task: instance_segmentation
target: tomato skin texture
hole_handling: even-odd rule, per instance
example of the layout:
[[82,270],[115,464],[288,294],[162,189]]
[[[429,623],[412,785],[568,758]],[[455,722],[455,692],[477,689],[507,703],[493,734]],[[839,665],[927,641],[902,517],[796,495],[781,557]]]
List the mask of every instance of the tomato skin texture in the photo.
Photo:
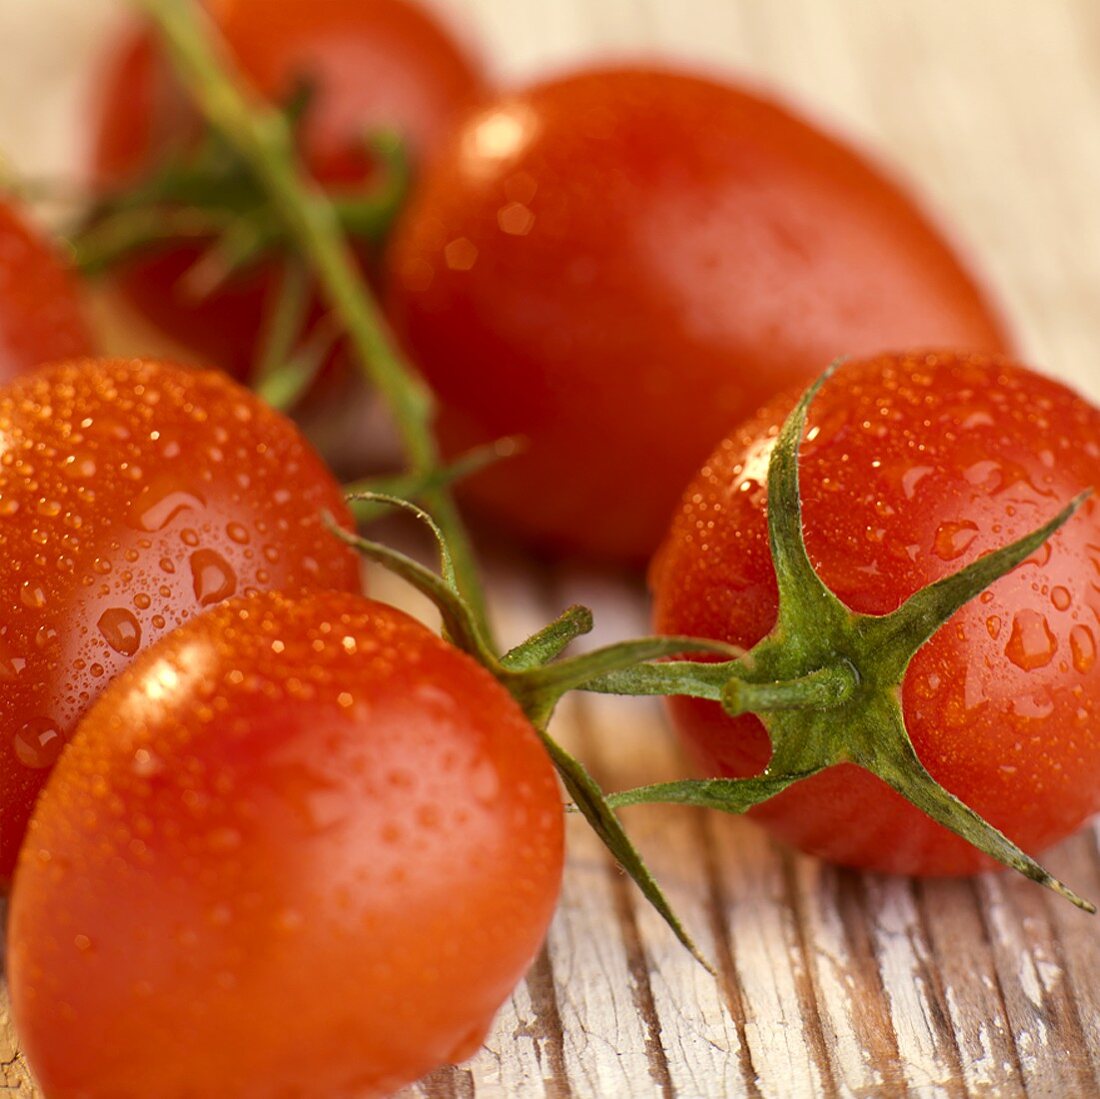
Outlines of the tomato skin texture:
[[[1061,385],[1001,358],[942,353],[880,357],[844,366],[811,405],[800,464],[805,538],[810,557],[825,583],[853,610],[867,614],[888,614],[914,592],[1040,526],[1081,490],[1100,484],[1100,411]],[[1029,852],[1036,852],[1071,833],[1100,806],[1100,730],[1097,726],[1100,670],[1095,661],[1100,599],[1092,580],[1100,566],[1100,510],[1092,497],[1050,543],[952,617],[913,658],[902,687],[905,721],[917,753],[934,778]],[[774,625],[777,595],[766,535],[766,468],[774,433],[797,397],[785,394],[723,441],[686,492],[652,572],[657,628],[753,644]],[[909,875],[965,874],[992,865],[987,857],[934,823],[867,773],[847,764],[800,783],[753,813],[771,832],[798,848],[844,864]],[[743,776],[760,772],[770,754],[766,733],[756,717],[728,718],[715,705],[676,698],[670,707],[683,740],[705,773]]]
[[0,385],[28,372],[41,363],[91,354],[95,348],[84,312],[77,281],[58,253],[10,204],[0,201]]
[[159,642],[115,682],[84,722],[37,807],[12,899],[8,955],[14,1014],[28,1060],[51,1099],[170,1099],[193,1095],[363,1097],[389,1092],[447,1061],[472,1055],[497,1009],[534,957],[551,917],[561,878],[563,816],[553,768],[520,708],[484,669],[401,612],[377,602],[337,593],[313,593],[298,600],[266,593],[222,605]]
[[[304,122],[302,149],[308,171],[329,187],[358,188],[369,185],[376,166],[362,144],[370,130],[390,129],[402,135],[415,163],[435,149],[459,115],[486,92],[480,67],[434,18],[411,0],[207,0],[206,6],[241,71],[262,95],[283,103],[303,76],[317,89]],[[131,261],[119,271],[118,284],[124,296],[158,328],[200,357],[244,379],[255,364],[257,338],[276,274],[270,263],[243,272],[201,302],[189,297],[179,280],[199,257],[205,246],[184,244]],[[194,112],[174,82],[167,62],[145,31],[137,31],[122,42],[103,76],[92,169],[99,186],[108,188],[131,181],[187,134],[199,132]]]
[[1003,352],[1009,341],[995,311],[934,227],[906,195],[858,155],[784,109],[738,88],[668,71],[595,69],[516,92],[471,117],[422,178],[390,241],[386,262],[387,304],[392,321],[444,406],[442,427],[452,451],[508,434],[527,436],[526,451],[469,481],[470,500],[550,549],[644,563],[657,545],[684,485],[719,438],[779,390],[817,375],[836,356],[939,343]]
[[358,558],[322,526],[321,511],[327,510],[349,529],[353,526],[339,487],[291,423],[221,373],[144,360],[82,360],[51,366],[0,390],[0,561],[0,729],[0,883],[9,879],[32,805],[60,751],[89,704],[140,648],[220,599],[255,589],[360,588]]

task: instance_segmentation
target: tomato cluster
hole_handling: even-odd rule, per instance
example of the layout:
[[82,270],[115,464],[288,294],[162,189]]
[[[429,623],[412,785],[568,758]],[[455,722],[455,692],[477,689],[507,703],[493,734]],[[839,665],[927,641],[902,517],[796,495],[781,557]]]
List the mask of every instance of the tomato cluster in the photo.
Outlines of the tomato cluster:
[[[881,621],[946,578],[1030,532],[1100,479],[1100,411],[1010,359],[1011,337],[990,298],[918,203],[869,158],[777,103],[737,86],[661,68],[593,69],[500,94],[443,27],[408,0],[205,0],[202,7],[249,89],[286,112],[297,160],[337,205],[367,199],[388,169],[371,154],[370,134],[396,129],[414,166],[412,189],[380,253],[350,234],[348,276],[334,292],[320,263],[295,322],[271,310],[295,254],[293,233],[276,236],[197,297],[192,272],[228,248],[209,226],[249,222],[263,180],[202,118],[151,31],[132,30],[104,74],[92,173],[102,194],[88,233],[201,211],[202,234],[129,240],[116,279],[133,306],[212,368],[97,357],[72,274],[11,208],[0,206],[0,779],[0,883],[11,886],[8,954],[13,1005],[25,1051],[50,1097],[380,1095],[471,1054],[539,947],[557,899],[563,860],[558,768],[570,795],[681,935],[598,788],[545,729],[563,685],[644,693],[647,673],[673,695],[672,716],[706,775],[766,779],[780,750],[764,705],[738,708],[699,663],[643,664],[680,649],[668,637],[550,668],[587,619],[571,613],[500,657],[448,560],[441,578],[357,538],[340,486],[292,422],[244,387],[270,329],[298,323],[305,339],[366,269],[388,323],[436,397],[444,457],[517,435],[519,455],[473,473],[458,489],[481,514],[540,550],[637,565],[651,557],[658,631],[802,657],[777,571],[804,545],[814,576],[861,623]],[[818,707],[883,700],[904,712],[904,743],[937,782],[1029,853],[1065,836],[1099,807],[1100,739],[1097,735],[1100,509],[1090,500],[1051,540],[924,634],[896,681],[838,647],[843,691]],[[751,812],[789,843],[842,863],[917,874],[973,872],[989,858],[924,814],[843,748]],[[394,565],[440,602],[449,641],[362,593],[360,561],[349,543]],[[841,355],[858,359],[830,378],[812,404],[795,480],[774,493],[771,468],[799,389]],[[811,688],[823,665],[756,683],[751,654],[730,681],[747,696]],[[457,469],[429,469],[411,453],[409,483],[437,493]],[[380,325],[372,346],[401,366]],[[423,406],[414,389],[397,419]]]

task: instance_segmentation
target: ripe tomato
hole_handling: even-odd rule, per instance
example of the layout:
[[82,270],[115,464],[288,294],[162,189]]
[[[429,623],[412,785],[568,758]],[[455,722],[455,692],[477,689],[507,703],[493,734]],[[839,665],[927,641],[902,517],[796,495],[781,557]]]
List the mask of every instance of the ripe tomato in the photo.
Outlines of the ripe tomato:
[[339,488],[291,423],[220,373],[196,371],[152,361],[85,360],[51,366],[0,391],[0,560],[0,725],[6,731],[0,754],[0,884],[10,876],[32,805],[63,745],[93,699],[139,650],[204,608],[238,592],[266,588],[359,588],[357,559],[321,525],[322,508],[351,525]]
[[732,87],[669,71],[590,71],[514,93],[469,119],[423,178],[392,237],[387,262],[389,314],[444,406],[442,427],[452,452],[506,434],[526,435],[529,449],[469,480],[470,500],[551,548],[642,562],[652,551],[686,482],[718,438],[780,389],[815,375],[834,357],[902,346],[944,343],[992,352],[1006,348],[1007,336],[994,310],[938,232],[904,192],[853,151],[777,105]]
[[[375,167],[364,145],[369,132],[391,128],[403,137],[414,160],[432,151],[460,113],[484,93],[483,75],[476,64],[438,22],[410,0],[207,0],[206,4],[239,67],[260,93],[279,103],[285,101],[303,77],[315,90],[304,121],[303,150],[308,169],[325,184],[346,189],[369,186]],[[188,297],[179,279],[198,258],[206,244],[182,244],[133,261],[119,273],[123,294],[159,328],[201,357],[243,379],[254,365],[257,337],[275,272],[266,264],[243,273],[200,302]],[[173,81],[165,57],[143,30],[121,42],[103,76],[103,94],[97,115],[93,170],[100,186],[109,188],[130,181],[199,127],[192,108]]]
[[44,362],[91,354],[93,342],[79,297],[77,282],[53,248],[7,203],[0,201],[0,385]]
[[552,767],[526,718],[506,691],[478,664],[393,607],[338,593],[314,593],[298,600],[267,593],[221,605],[160,641],[113,684],[86,718],[38,804],[16,878],[9,927],[10,980],[15,1018],[29,1062],[50,1097],[158,1099],[188,1095],[364,1097],[387,1093],[443,1063],[471,1055],[538,948],[552,914],[562,869],[562,810]]
[[[856,612],[885,615],[917,590],[1038,527],[1083,488],[1100,485],[1100,412],[1061,385],[1002,359],[946,353],[883,356],[847,366],[827,382],[811,407],[801,460],[803,519],[808,554],[825,584]],[[1100,617],[1100,510],[1094,496],[1045,547],[958,612],[915,655],[904,679],[902,699],[906,723],[917,754],[935,779],[1030,853],[1069,834],[1100,805],[1100,669],[1095,660]],[[752,645],[775,625],[777,595],[766,532],[766,468],[776,429],[796,398],[780,397],[721,443],[688,489],[652,571],[658,628]],[[753,812],[773,833],[804,850],[845,864],[904,874],[958,874],[990,865],[988,860],[865,772],[844,764],[800,783]],[[743,776],[759,773],[770,755],[769,743],[757,717],[727,718],[715,704],[676,698],[671,711],[686,743],[706,773]]]

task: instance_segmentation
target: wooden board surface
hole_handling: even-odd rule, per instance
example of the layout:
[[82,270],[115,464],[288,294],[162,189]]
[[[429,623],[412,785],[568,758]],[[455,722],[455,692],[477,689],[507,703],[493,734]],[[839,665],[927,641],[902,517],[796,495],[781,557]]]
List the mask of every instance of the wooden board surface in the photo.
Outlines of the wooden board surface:
[[[686,956],[578,821],[573,822],[562,903],[543,955],[503,1011],[482,1053],[407,1090],[406,1097],[827,1096],[1100,1096],[1100,925],[1029,884],[1000,874],[962,882],[921,882],[853,874],[780,850],[746,822],[677,809],[637,809],[627,819],[652,868],[722,977],[716,982]],[[597,57],[650,54],[748,74],[869,144],[927,195],[990,274],[1031,360],[1100,398],[1100,6],[1091,0],[454,0],[451,9],[508,80]],[[57,174],[79,163],[84,137],[79,105],[94,53],[118,16],[114,0],[0,0],[0,146],[22,170]],[[607,785],[619,787],[680,774],[681,762],[658,705],[585,697],[566,706],[556,729]],[[634,580],[592,574],[538,572],[510,558],[493,562],[494,602],[504,635],[515,639],[575,600],[596,607],[601,641],[645,630],[645,594]],[[1091,827],[1050,854],[1051,867],[1084,894],[1100,898],[1099,834]],[[0,999],[0,1092],[36,1095]]]

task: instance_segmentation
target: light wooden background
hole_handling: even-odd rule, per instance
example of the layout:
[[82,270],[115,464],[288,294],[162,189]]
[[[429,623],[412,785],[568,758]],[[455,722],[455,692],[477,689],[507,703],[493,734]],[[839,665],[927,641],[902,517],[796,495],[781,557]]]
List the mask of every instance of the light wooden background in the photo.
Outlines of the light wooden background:
[[[627,822],[691,930],[722,972],[716,983],[687,957],[578,822],[574,822],[562,903],[543,955],[501,1015],[485,1049],[468,1064],[409,1089],[406,1096],[540,1097],[1073,1096],[1100,1096],[1100,924],[1029,884],[1000,874],[962,882],[917,882],[847,873],[777,849],[746,822],[675,809],[632,810]],[[1100,398],[1100,2],[1087,0],[452,0],[450,12],[508,81],[598,57],[654,55],[747,75],[872,146],[939,209],[1000,294],[1030,360]],[[116,0],[0,0],[0,147],[24,171],[53,175],[77,170],[85,139],[80,106],[95,53],[118,17]],[[645,599],[637,580],[576,571],[540,572],[498,549],[492,562],[494,602],[506,638],[517,638],[574,600],[597,607],[599,642],[646,630]],[[624,786],[677,774],[682,766],[657,704],[586,698],[567,706],[556,729],[607,785]],[[1100,852],[1095,826],[1050,853],[1049,864],[1078,890],[1100,900]],[[0,1090],[35,1095],[0,998]],[[373,591],[415,606],[405,592],[376,577]]]

